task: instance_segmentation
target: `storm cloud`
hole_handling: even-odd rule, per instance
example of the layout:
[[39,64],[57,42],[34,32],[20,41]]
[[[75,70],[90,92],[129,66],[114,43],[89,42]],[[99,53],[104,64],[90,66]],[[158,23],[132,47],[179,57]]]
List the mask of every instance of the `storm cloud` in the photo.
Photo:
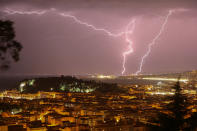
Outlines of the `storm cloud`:
[[102,11],[100,12],[105,11],[119,15],[125,15],[129,16],[136,15],[143,15],[152,14],[159,15],[170,9],[174,9],[181,8],[188,9],[192,12],[189,13],[196,15],[191,11],[196,11],[197,9],[197,1],[195,0],[106,0],[55,0],[5,0],[1,0],[0,2],[1,8],[10,7],[16,8],[19,7],[23,9],[41,9],[46,10],[52,8],[53,8],[65,11],[80,11],[84,10],[93,11],[97,10]]

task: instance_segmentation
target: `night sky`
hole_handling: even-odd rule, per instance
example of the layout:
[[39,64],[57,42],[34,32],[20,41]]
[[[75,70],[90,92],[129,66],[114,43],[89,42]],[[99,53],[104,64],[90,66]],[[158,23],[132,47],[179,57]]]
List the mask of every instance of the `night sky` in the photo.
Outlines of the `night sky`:
[[[63,12],[71,14],[75,16],[82,21],[93,25],[99,28],[104,28],[114,33],[123,32],[127,25],[132,18],[136,18],[136,26],[134,31],[130,38],[133,42],[134,52],[127,57],[126,64],[126,70],[125,75],[135,73],[138,69],[141,57],[146,53],[149,44],[159,31],[166,15],[170,9],[182,9],[183,11],[174,13],[170,16],[163,33],[152,48],[152,51],[149,56],[145,61],[142,71],[142,73],[159,73],[185,71],[197,69],[197,0],[22,0],[0,0],[0,11],[1,18],[7,14],[3,12],[6,8],[19,11],[35,11],[52,10],[42,15],[38,15],[34,14],[30,15],[25,14],[23,15],[19,14],[9,15],[5,17],[15,22],[16,39],[21,42],[24,48],[21,53],[21,57],[20,61],[16,63],[12,63],[11,68],[5,73],[10,74],[63,74],[67,75],[76,74],[109,74],[120,75],[122,70],[122,53],[127,49],[128,45],[125,41],[124,37],[118,37],[116,38],[110,37],[101,31],[96,31],[83,25],[78,24],[70,18],[66,18],[56,14],[56,12]],[[52,8],[56,10],[53,12]]]

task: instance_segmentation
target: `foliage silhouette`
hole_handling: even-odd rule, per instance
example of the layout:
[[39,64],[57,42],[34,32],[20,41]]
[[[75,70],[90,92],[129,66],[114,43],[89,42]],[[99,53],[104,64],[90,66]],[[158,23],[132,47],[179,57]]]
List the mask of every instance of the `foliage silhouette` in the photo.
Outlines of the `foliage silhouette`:
[[19,61],[19,54],[22,48],[21,42],[20,44],[19,42],[15,40],[15,31],[13,25],[14,23],[12,21],[8,20],[0,20],[0,59],[1,69],[8,69],[10,65],[10,58],[14,60],[15,62]]
[[197,126],[196,122],[197,118],[197,113],[192,113],[189,108],[188,110],[189,105],[191,105],[187,99],[186,95],[182,93],[182,89],[180,86],[180,82],[178,81],[173,87],[174,90],[175,88],[175,93],[170,99],[172,102],[168,104],[165,108],[165,111],[169,113],[159,112],[156,120],[153,121],[160,126],[152,126],[152,130],[163,131],[167,131],[165,130],[172,131],[190,131],[195,130]]

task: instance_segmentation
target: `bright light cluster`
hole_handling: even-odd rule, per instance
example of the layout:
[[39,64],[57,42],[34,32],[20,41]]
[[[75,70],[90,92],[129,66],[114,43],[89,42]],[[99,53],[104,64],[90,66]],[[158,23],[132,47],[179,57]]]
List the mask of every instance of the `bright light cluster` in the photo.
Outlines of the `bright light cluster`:
[[147,94],[156,95],[174,95],[176,93],[172,92],[146,92]]
[[152,77],[146,77],[148,78],[143,78],[141,79],[149,80],[153,80],[166,81],[175,81],[175,82],[179,80],[181,82],[185,82],[185,83],[189,81],[188,79],[184,79],[170,78],[166,78]]
[[102,75],[98,75],[97,78],[102,79],[112,79],[113,77],[114,76]]

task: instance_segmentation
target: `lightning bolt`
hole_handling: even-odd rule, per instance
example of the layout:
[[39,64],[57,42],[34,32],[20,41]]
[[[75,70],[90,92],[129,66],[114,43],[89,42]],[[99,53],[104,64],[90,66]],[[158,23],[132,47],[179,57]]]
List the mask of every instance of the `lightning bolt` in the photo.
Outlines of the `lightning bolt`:
[[[63,17],[70,18],[78,24],[85,26],[92,29],[92,30],[99,31],[100,31],[111,37],[120,37],[124,35],[125,42],[128,43],[127,50],[122,53],[123,58],[122,69],[122,76],[126,71],[126,67],[125,67],[127,56],[133,52],[133,42],[130,38],[130,35],[132,35],[135,28],[135,19],[131,20],[127,26],[126,27],[125,31],[124,31],[117,33],[113,33],[110,31],[106,29],[102,28],[98,28],[95,26],[86,22],[80,20],[80,19],[73,15],[65,13],[59,12],[57,12],[57,10],[53,8],[49,9],[51,10],[32,11],[23,11],[13,10],[6,8],[3,12],[9,15],[13,15],[17,14],[24,15],[43,15],[49,12],[50,11],[56,11],[56,14],[61,16]],[[165,28],[169,18],[172,14],[173,12],[177,11],[181,12],[185,11],[189,11],[187,9],[179,8],[180,9],[169,10],[169,11],[165,18],[164,22],[161,27],[158,33],[152,41],[152,42],[148,44],[148,49],[146,53],[142,56],[139,67],[138,71],[135,74],[137,75],[142,72],[142,68],[144,64],[146,58],[150,55],[152,48],[156,43],[157,40],[159,39]]]
[[[75,16],[70,14],[58,12],[56,14],[61,16],[73,19],[76,23],[83,25],[92,29],[96,31],[102,31],[108,35],[114,37],[119,37],[125,34],[125,32],[121,32],[116,34],[111,32],[106,29],[102,28],[98,28],[95,26],[86,22],[84,22],[79,19]],[[49,10],[37,11],[20,11],[14,10],[7,8],[2,12],[4,12],[10,15],[18,14],[23,15],[43,15],[49,12],[50,11],[55,11],[57,10],[53,8]]]
[[[94,30],[98,31],[102,31],[106,33],[108,35],[114,37],[118,37],[124,35],[125,35],[125,41],[129,44],[128,47],[127,51],[123,52],[122,56],[123,55],[122,71],[122,73],[121,71],[122,75],[124,74],[126,70],[125,66],[126,62],[126,57],[133,52],[133,46],[132,48],[133,42],[130,40],[129,35],[131,35],[133,33],[135,26],[135,21],[137,20],[133,19],[132,22],[131,20],[127,26],[125,31],[123,32],[117,33],[119,34],[114,34],[109,31],[105,29],[99,28],[97,28],[94,26],[85,22],[80,21],[78,18],[72,15],[61,13],[59,14],[65,17],[69,17],[71,18],[76,22],[82,25],[84,25],[93,29]],[[130,26],[132,26],[131,28],[130,30]]]
[[138,75],[140,72],[141,74],[142,68],[144,64],[145,59],[148,57],[151,52],[152,46],[156,44],[156,42],[160,37],[164,30],[166,25],[168,22],[169,17],[170,17],[175,10],[169,10],[169,11],[166,17],[165,18],[164,23],[163,23],[159,32],[152,41],[152,42],[148,44],[148,49],[144,56],[141,58],[141,60],[139,68],[139,70],[134,74]]
[[68,14],[63,13],[59,13],[59,15],[66,17],[72,18],[76,23],[86,26],[93,29],[93,30],[98,31],[102,31],[106,33],[108,35],[114,37],[118,37],[123,35],[127,32],[122,32],[115,34],[107,30],[102,28],[98,28],[91,24],[84,22],[80,20],[75,16]]
[[[126,62],[126,57],[133,52],[133,46],[132,48],[133,43],[131,39],[130,41],[129,34],[130,36],[133,32],[135,27],[135,19],[131,20],[127,26],[126,27],[125,31],[124,31],[117,33],[113,33],[110,31],[106,29],[102,28],[98,28],[95,26],[86,22],[84,22],[79,19],[75,16],[70,14],[60,12],[56,12],[56,14],[65,17],[70,18],[76,22],[77,23],[83,25],[92,29],[96,31],[101,31],[108,35],[108,36],[113,37],[120,37],[124,35],[125,36],[125,40],[128,44],[128,48],[127,51],[123,52],[123,56],[122,71],[122,75],[124,74],[126,70],[125,66]],[[3,12],[10,15],[20,14],[21,15],[43,15],[49,12],[50,11],[55,11],[57,10],[53,8],[49,10],[37,11],[22,11],[14,10],[7,8],[3,11]],[[131,26],[131,30],[130,28]]]
[[[38,15],[42,15],[48,12],[47,10],[37,11],[20,11],[14,10],[7,8],[4,10],[2,11],[10,15],[18,14],[23,15],[32,15],[33,14]],[[52,10],[53,10],[53,9],[52,8]]]
[[[127,25],[125,33],[125,38],[126,42],[130,45],[128,45],[128,50],[124,52],[123,52],[122,56],[123,54],[123,62],[122,66],[123,70],[122,71],[122,76],[124,74],[126,70],[125,66],[126,62],[126,57],[133,52],[133,46],[132,48],[133,42],[133,41],[129,39],[129,35],[133,34],[133,32],[135,28],[135,22],[136,20],[135,19],[133,20]],[[130,31],[129,29],[131,25],[132,25],[132,27]]]

